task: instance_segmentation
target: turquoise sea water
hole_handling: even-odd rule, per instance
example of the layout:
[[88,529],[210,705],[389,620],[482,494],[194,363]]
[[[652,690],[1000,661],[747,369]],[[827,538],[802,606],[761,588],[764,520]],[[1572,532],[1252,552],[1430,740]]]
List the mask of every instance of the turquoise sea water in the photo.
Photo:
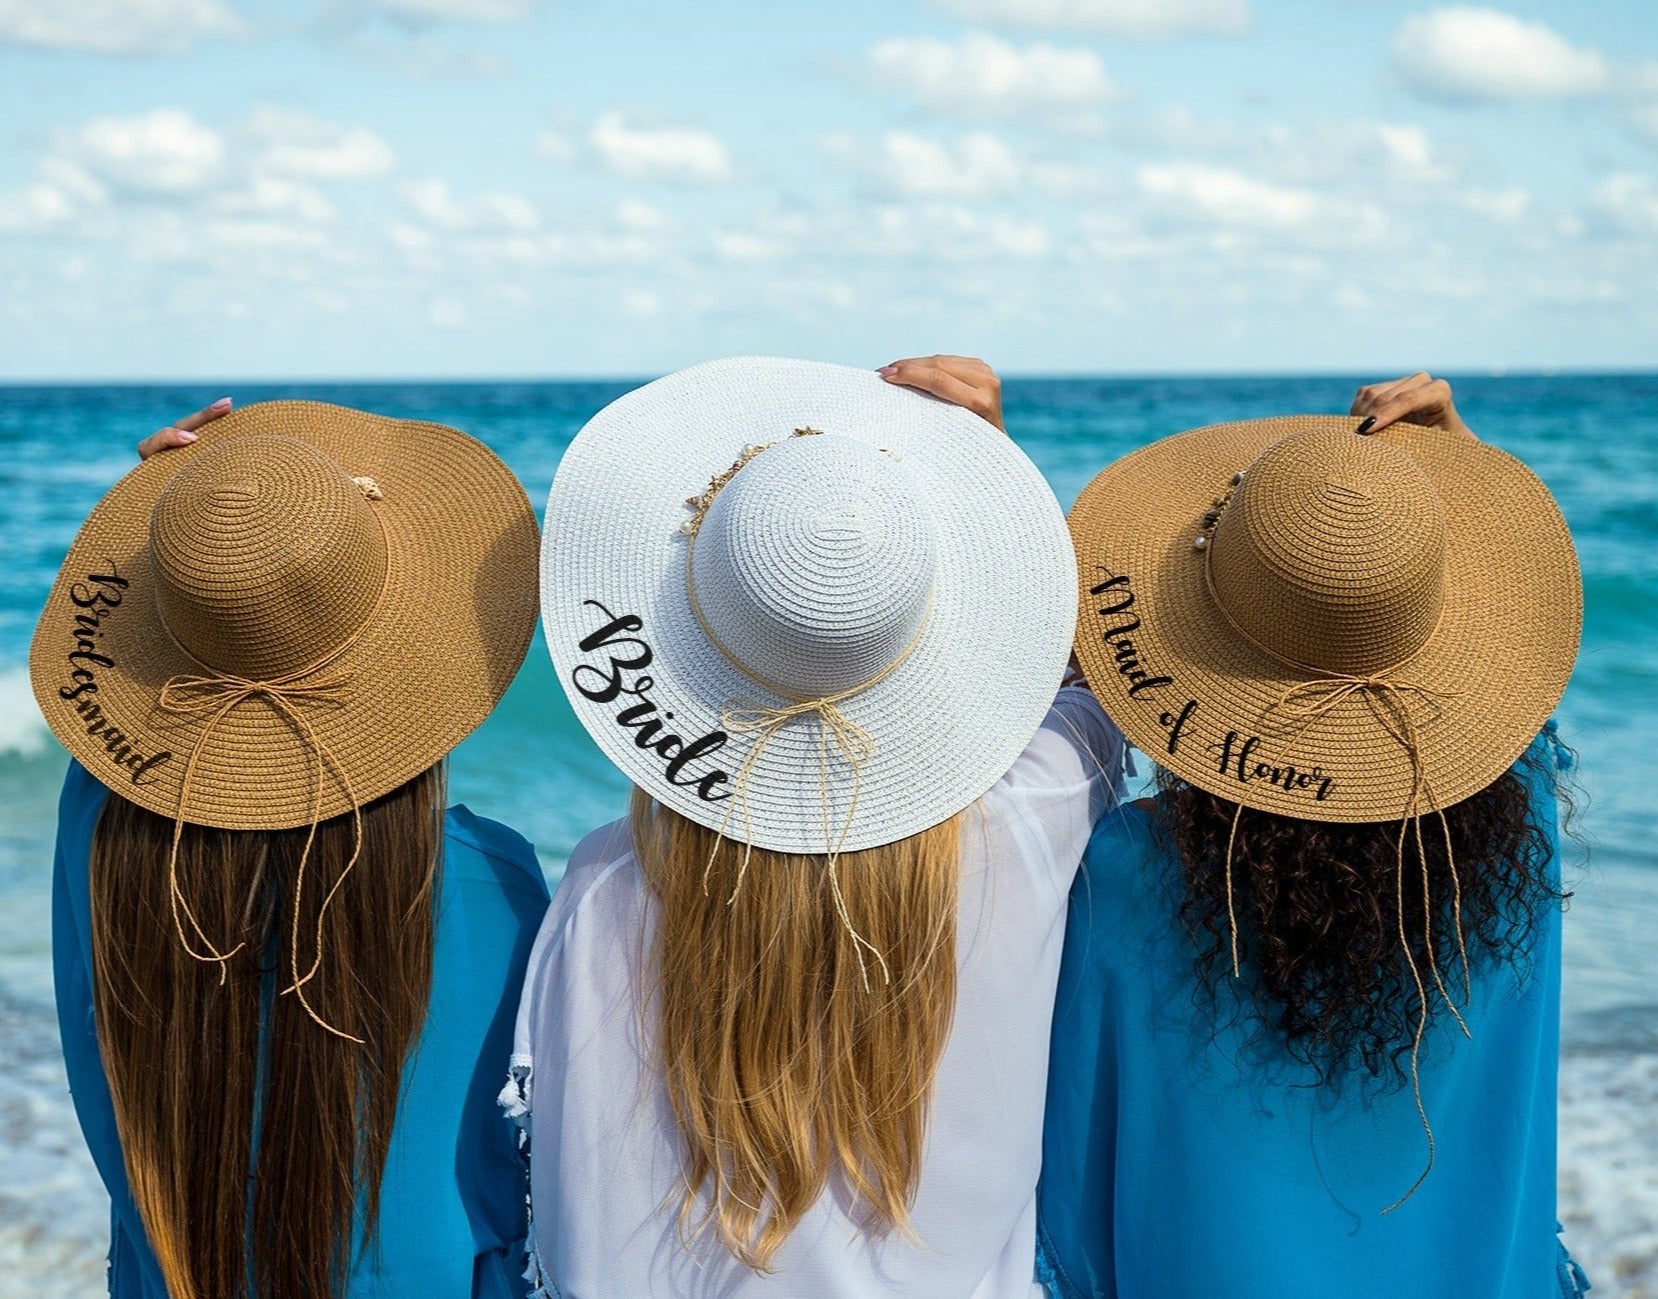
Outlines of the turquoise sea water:
[[[1582,1113],[1575,1129],[1563,1118],[1563,1201],[1588,1236],[1607,1236],[1602,1267],[1658,1281],[1658,1136],[1651,1118],[1658,1054],[1658,749],[1658,375],[1452,377],[1460,409],[1477,433],[1528,461],[1556,493],[1575,534],[1584,570],[1586,617],[1582,656],[1560,711],[1563,733],[1581,755],[1578,830],[1585,848],[1567,871],[1575,896],[1568,922],[1565,1029],[1569,1061],[1564,1114]],[[32,627],[66,547],[89,507],[132,464],[135,439],[228,391],[242,404],[278,397],[307,397],[456,425],[491,444],[541,503],[562,449],[586,418],[633,383],[481,383],[475,384],[260,384],[217,390],[180,386],[0,388],[0,808],[0,1221],[27,1222],[26,1230],[0,1227],[0,1293],[14,1255],[28,1274],[61,1257],[84,1269],[102,1209],[44,1212],[42,1199],[83,1193],[58,1163],[75,1158],[73,1124],[53,1073],[47,926],[52,819],[64,758],[37,715],[24,670]],[[1004,393],[1007,424],[1067,505],[1099,466],[1148,440],[1203,423],[1278,414],[1346,410],[1355,388],[1370,377],[1009,380]],[[539,642],[498,712],[454,755],[453,797],[523,830],[554,877],[581,834],[624,809],[625,785],[573,721]],[[1573,1149],[1594,1169],[1568,1167]]]

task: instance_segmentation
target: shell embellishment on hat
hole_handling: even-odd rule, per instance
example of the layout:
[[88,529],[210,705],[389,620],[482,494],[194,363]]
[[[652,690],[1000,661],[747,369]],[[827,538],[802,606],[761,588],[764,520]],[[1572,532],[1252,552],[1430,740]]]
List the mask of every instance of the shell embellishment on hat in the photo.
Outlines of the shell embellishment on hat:
[[[1210,426],[1152,443],[1103,470],[1080,496],[1070,519],[1081,572],[1077,658],[1099,700],[1130,740],[1180,780],[1236,805],[1223,857],[1233,973],[1244,972],[1231,875],[1247,809],[1304,820],[1387,823],[1401,892],[1407,869],[1430,870],[1425,838],[1442,839],[1451,893],[1461,890],[1444,809],[1489,785],[1523,753],[1562,695],[1576,652],[1581,622],[1581,584],[1568,530],[1548,490],[1524,465],[1494,447],[1439,430],[1397,424],[1374,437],[1357,436],[1351,418],[1306,416]],[[1419,958],[1400,916],[1398,940],[1422,1006],[1410,1047],[1413,1095],[1428,1145],[1427,1169],[1385,1213],[1409,1199],[1433,1165],[1433,1137],[1416,1070],[1431,996],[1437,995],[1459,1025],[1472,988],[1459,915],[1443,921],[1456,936],[1446,970],[1430,944]],[[1242,461],[1227,491],[1212,497],[1213,485]]]
[[[694,538],[704,517],[722,488],[743,468],[763,452],[775,446],[777,441],[758,444],[746,444],[729,468],[714,476],[703,493],[686,498],[685,505],[693,510],[693,516],[679,525],[679,532]],[[814,428],[804,426],[795,428],[789,436],[795,438],[819,435],[822,431]]]
[[[119,796],[174,822],[168,899],[179,942],[191,957],[224,970],[239,948],[236,938],[206,933],[180,883],[176,860],[186,823],[239,831],[310,827],[296,865],[293,914],[316,884],[307,876],[317,827],[335,816],[350,819],[353,852],[321,901],[315,947],[301,953],[297,920],[285,958],[288,991],[325,1031],[355,1041],[352,1026],[327,1022],[308,991],[324,962],[322,915],[353,872],[364,869],[361,809],[431,767],[484,719],[521,662],[533,632],[536,531],[533,510],[511,471],[487,447],[457,430],[314,402],[286,401],[245,406],[212,423],[195,446],[146,461],[114,486],[82,525],[58,576],[30,649],[31,682],[47,722],[76,759]],[[393,473],[410,500],[389,500],[377,477]],[[475,579],[484,570],[503,578],[484,598]]]
[[541,602],[549,651],[578,719],[620,769],[658,804],[754,848],[830,858],[913,835],[957,813],[995,784],[1036,731],[1060,681],[1074,623],[1074,566],[1053,492],[1018,446],[974,415],[847,366],[746,356],[690,367],[625,394],[591,419],[565,452],[548,501]]
[[1203,530],[1194,538],[1193,551],[1203,552],[1209,547],[1213,531],[1233,494],[1242,483],[1245,475],[1245,471],[1239,471],[1233,475],[1229,489],[1221,495],[1214,498],[1211,503],[1211,509],[1204,515]]

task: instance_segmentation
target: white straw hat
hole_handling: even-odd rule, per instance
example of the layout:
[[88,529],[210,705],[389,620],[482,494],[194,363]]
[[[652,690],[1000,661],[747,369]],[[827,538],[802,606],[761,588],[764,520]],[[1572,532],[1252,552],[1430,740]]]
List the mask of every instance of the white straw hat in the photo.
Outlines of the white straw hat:
[[552,660],[580,721],[628,778],[661,803],[699,823],[766,849],[805,853],[857,850],[899,840],[949,818],[979,797],[1008,769],[1040,725],[1060,680],[1074,628],[1075,567],[1060,508],[1038,470],[1010,439],[973,414],[847,367],[772,358],[736,358],[693,367],[648,384],[606,407],[585,426],[564,455],[549,497],[542,560],[542,611]]

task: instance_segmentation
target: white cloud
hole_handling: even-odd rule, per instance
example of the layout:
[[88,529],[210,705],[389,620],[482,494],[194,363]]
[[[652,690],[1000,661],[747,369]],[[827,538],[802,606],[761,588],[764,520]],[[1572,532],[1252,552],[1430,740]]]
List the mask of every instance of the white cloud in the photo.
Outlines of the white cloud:
[[1060,200],[1073,200],[1098,197],[1111,189],[1110,181],[1103,173],[1093,167],[1062,161],[1037,161],[1027,167],[1028,180],[1032,188],[1050,198]]
[[1089,50],[1060,48],[1038,43],[1022,49],[991,35],[968,32],[953,42],[932,38],[891,38],[872,45],[865,55],[865,71],[879,87],[908,95],[924,108],[943,113],[986,116],[1077,110],[1098,106],[1119,96],[1097,55]]
[[1615,173],[1598,184],[1590,196],[1589,211],[1599,224],[1622,233],[1651,238],[1658,237],[1658,186],[1650,177],[1629,173]]
[[669,218],[659,208],[632,198],[620,202],[615,211],[615,223],[624,230],[641,233],[646,233],[665,229],[670,223]]
[[201,191],[221,181],[226,157],[225,139],[219,132],[196,121],[192,116],[180,109],[159,109],[129,117],[96,117],[59,140],[59,153],[116,189],[134,193],[183,194]]
[[1251,177],[1229,168],[1184,162],[1141,166],[1136,177],[1139,190],[1149,200],[1154,213],[1172,220],[1232,234],[1257,233],[1284,236],[1296,244],[1343,245],[1371,242],[1385,231],[1388,219],[1376,205],[1324,194],[1309,188],[1281,185]]
[[1195,35],[1234,37],[1245,35],[1253,27],[1253,14],[1247,0],[934,0],[935,6],[966,20],[1023,28],[1079,31],[1136,40],[1153,40]]
[[263,148],[256,164],[263,170],[287,176],[318,180],[359,180],[381,175],[395,168],[395,155],[386,141],[373,132],[361,127],[347,128],[293,111],[266,108],[255,111],[250,124],[250,135]]
[[411,26],[423,26],[446,22],[481,24],[498,24],[516,21],[526,17],[539,7],[536,0],[365,0],[364,8]]
[[533,147],[536,156],[555,163],[567,164],[575,160],[576,153],[575,146],[564,133],[549,129],[541,133],[537,138]]
[[1317,217],[1320,206],[1318,196],[1309,190],[1280,186],[1251,178],[1233,170],[1194,163],[1146,165],[1138,170],[1137,180],[1140,191],[1155,200],[1163,200],[1167,209],[1215,225],[1254,228],[1292,229],[1305,227]]
[[1422,96],[1457,103],[1561,99],[1599,95],[1611,88],[1614,71],[1612,63],[1598,51],[1575,46],[1549,27],[1489,8],[1453,7],[1410,16],[1401,25],[1392,42],[1393,65],[1404,81]]
[[522,196],[500,191],[486,192],[467,202],[455,199],[445,181],[429,178],[409,183],[403,187],[404,198],[417,216],[434,229],[455,233],[484,233],[525,232],[533,230],[540,225],[539,215],[533,204]]
[[1626,123],[1633,133],[1647,144],[1658,146],[1658,100],[1636,104],[1628,110],[1625,117]]
[[712,241],[714,252],[722,261],[742,263],[755,263],[773,260],[782,253],[783,247],[777,241],[746,231],[723,231],[715,234]]
[[890,131],[881,138],[874,157],[868,161],[872,172],[885,191],[907,197],[979,200],[994,198],[1012,192],[1020,183],[1021,165],[1004,143],[988,133],[969,133],[950,145],[903,131]]
[[727,150],[719,138],[701,128],[685,125],[635,125],[619,113],[606,113],[595,125],[588,140],[606,171],[628,179],[704,185],[730,181],[733,172]]
[[440,329],[454,329],[463,328],[470,323],[470,314],[465,304],[449,297],[432,300],[428,307],[427,316],[429,324]]
[[847,250],[860,255],[907,262],[926,260],[955,264],[1013,259],[1026,261],[1041,260],[1052,250],[1052,237],[1045,226],[1033,220],[997,214],[987,216],[960,205],[931,203],[917,206],[884,206],[875,210],[872,228],[859,221],[850,234]]
[[1403,126],[1380,123],[1375,126],[1376,137],[1389,160],[1405,171],[1418,174],[1431,173],[1434,165],[1433,150],[1425,131],[1420,126]]
[[29,184],[18,190],[0,193],[0,231],[9,234],[31,234],[44,232],[67,222],[76,215],[79,209],[71,194],[59,186],[39,181]]
[[292,217],[304,223],[321,223],[333,218],[334,209],[324,196],[309,185],[271,176],[254,176],[244,189],[224,193],[216,196],[211,204],[213,211],[230,215],[265,218],[274,217]]
[[0,42],[50,49],[116,55],[139,55],[177,52],[187,49],[194,37],[239,35],[243,23],[219,0],[0,0]]
[[1526,189],[1517,186],[1499,190],[1469,189],[1457,193],[1457,202],[1467,210],[1498,224],[1513,225],[1523,220],[1531,211],[1532,197]]

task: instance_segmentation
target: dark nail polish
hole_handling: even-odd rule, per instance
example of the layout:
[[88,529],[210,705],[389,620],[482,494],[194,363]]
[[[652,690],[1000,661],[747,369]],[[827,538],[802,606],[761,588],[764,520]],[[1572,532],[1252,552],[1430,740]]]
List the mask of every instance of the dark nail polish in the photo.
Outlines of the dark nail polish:
[[1357,426],[1356,433],[1361,435],[1369,433],[1376,422],[1376,416],[1371,416],[1366,418]]

